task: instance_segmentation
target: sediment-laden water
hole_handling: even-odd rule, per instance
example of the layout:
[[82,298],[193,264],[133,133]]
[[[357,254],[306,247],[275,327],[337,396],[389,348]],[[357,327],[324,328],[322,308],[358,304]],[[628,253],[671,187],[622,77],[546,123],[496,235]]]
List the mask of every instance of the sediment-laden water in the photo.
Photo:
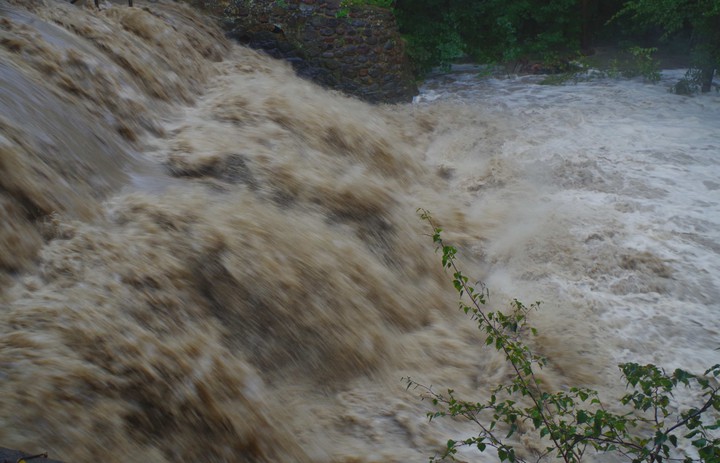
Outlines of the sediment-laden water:
[[101,9],[46,0],[0,1],[0,446],[46,451],[65,461],[242,461],[391,462],[421,461],[470,428],[453,421],[426,422],[428,404],[404,389],[403,376],[479,398],[508,374],[499,356],[483,349],[475,328],[456,309],[455,297],[415,209],[429,208],[461,252],[464,270],[489,284],[493,302],[501,308],[513,297],[544,303],[532,319],[541,331],[536,348],[552,358],[543,380],[558,388],[572,383],[600,388],[607,396],[619,391],[616,363],[631,360],[699,370],[717,360],[720,256],[719,97],[682,98],[638,82],[601,81],[565,87],[538,86],[532,78],[495,80],[464,72],[429,81],[414,104],[375,108],[296,78],[289,66],[227,42],[209,19],[174,1],[112,3]]

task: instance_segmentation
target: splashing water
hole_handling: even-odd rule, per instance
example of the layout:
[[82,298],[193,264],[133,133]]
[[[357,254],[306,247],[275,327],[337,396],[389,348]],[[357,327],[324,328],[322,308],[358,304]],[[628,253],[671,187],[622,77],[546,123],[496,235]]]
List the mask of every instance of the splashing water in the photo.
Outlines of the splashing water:
[[297,79],[288,66],[226,42],[217,28],[193,10],[173,2],[136,2],[137,9],[113,4],[101,10],[51,1],[0,3],[0,446],[45,450],[65,461],[181,460],[358,462],[421,461],[463,431],[462,423],[425,421],[425,405],[403,389],[402,375],[478,397],[508,374],[499,356],[481,349],[474,327],[455,310],[455,298],[414,210],[429,208],[461,250],[466,271],[488,282],[498,305],[512,297],[546,302],[534,319],[543,334],[537,348],[553,359],[544,380],[555,386],[580,383],[613,391],[618,361],[635,360],[699,370],[717,357],[720,192],[716,129],[720,114],[718,97],[681,98],[641,83],[604,81],[565,87],[540,87],[531,78],[494,80],[461,73],[429,81],[415,105],[372,107]]
[[[716,180],[720,174],[720,147],[716,136],[720,113],[717,94],[687,99],[668,93],[666,89],[684,73],[680,71],[666,71],[662,84],[653,86],[634,81],[599,81],[564,87],[537,86],[538,77],[501,80],[489,79],[479,80],[467,73],[449,77],[438,91],[436,82],[429,82],[421,99],[434,99],[436,104],[469,105],[471,114],[493,130],[473,130],[474,122],[459,135],[453,130],[448,131],[450,142],[464,145],[449,156],[441,149],[446,142],[440,139],[430,155],[445,171],[458,172],[454,179],[455,191],[463,193],[473,217],[492,221],[491,231],[483,236],[489,285],[527,298],[552,298],[553,305],[569,303],[556,322],[588,318],[601,324],[583,322],[588,336],[611,344],[611,364],[632,359],[700,369],[717,359],[718,328],[713,315],[718,306],[719,287],[720,197]],[[573,329],[575,336],[587,336]]]

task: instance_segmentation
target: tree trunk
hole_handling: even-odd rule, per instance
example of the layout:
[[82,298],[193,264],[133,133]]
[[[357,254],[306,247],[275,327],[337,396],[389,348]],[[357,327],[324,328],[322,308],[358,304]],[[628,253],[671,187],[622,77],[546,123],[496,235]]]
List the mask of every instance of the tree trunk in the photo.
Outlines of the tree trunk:
[[590,7],[591,0],[580,0],[581,26],[581,31],[580,48],[583,53],[588,53],[591,48],[591,40],[593,29],[592,25],[593,16],[591,13],[591,5]]
[[702,67],[701,70],[701,93],[708,93],[711,89],[712,82],[715,69],[712,67]]

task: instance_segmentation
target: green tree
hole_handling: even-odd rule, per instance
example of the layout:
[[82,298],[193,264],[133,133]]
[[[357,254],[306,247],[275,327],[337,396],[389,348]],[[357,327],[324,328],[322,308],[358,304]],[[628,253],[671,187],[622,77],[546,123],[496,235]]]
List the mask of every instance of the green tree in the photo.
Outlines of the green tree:
[[579,49],[582,25],[581,2],[573,0],[398,0],[395,9],[399,24],[409,43],[411,55],[423,70],[435,65],[448,63],[464,54],[480,62],[507,62],[527,57],[552,61],[562,54],[571,54]]
[[720,65],[720,0],[628,0],[614,19],[629,15],[637,24],[647,27],[658,26],[664,29],[664,37],[668,38],[686,30],[690,32],[694,65],[699,71],[697,77],[703,92],[710,92],[714,72]]

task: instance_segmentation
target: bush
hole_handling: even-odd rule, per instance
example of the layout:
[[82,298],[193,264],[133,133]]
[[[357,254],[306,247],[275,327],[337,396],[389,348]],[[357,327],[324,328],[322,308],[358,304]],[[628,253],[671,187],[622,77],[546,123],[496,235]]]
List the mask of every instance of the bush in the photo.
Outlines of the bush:
[[[652,364],[625,363],[619,366],[629,391],[615,406],[622,412],[614,412],[601,401],[597,392],[589,388],[573,387],[563,391],[547,391],[535,374],[547,364],[546,359],[534,353],[523,339],[538,332],[528,324],[528,316],[540,303],[528,307],[514,299],[508,314],[486,309],[489,293],[482,284],[472,286],[456,264],[457,249],[443,242],[440,229],[426,210],[420,210],[421,218],[431,224],[433,241],[441,252],[443,267],[453,273],[453,285],[461,297],[460,308],[474,320],[484,335],[486,345],[502,353],[512,369],[513,375],[509,383],[492,388],[489,400],[482,402],[464,400],[457,397],[452,389],[440,393],[410,378],[405,379],[408,388],[420,389],[432,402],[436,410],[427,414],[431,420],[447,416],[465,418],[478,426],[478,434],[459,440],[449,440],[443,452],[430,460],[452,458],[462,446],[474,447],[483,452],[491,448],[496,450],[500,461],[523,462],[511,438],[521,425],[537,436],[544,445],[544,451],[532,459],[556,458],[566,462],[580,462],[589,453],[611,453],[633,462],[659,463],[669,461],[720,463],[720,387],[718,383],[720,364],[713,366],[699,376],[677,368],[671,374]],[[674,406],[674,395],[690,392],[698,392],[698,403],[694,407],[678,412]]]

